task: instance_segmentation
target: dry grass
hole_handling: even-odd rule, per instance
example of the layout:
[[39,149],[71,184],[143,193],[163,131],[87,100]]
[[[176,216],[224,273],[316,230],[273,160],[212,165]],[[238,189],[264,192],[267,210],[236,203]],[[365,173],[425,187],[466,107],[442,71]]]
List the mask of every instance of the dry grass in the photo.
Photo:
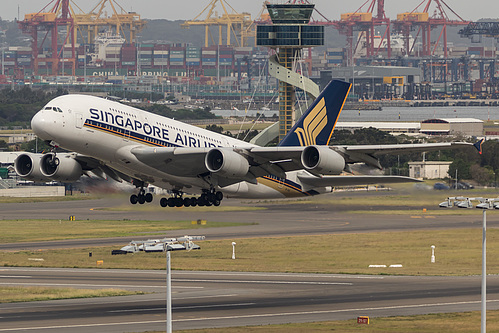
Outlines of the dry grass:
[[[173,253],[172,268],[179,270],[209,270],[232,271],[330,273],[425,275],[466,275],[481,274],[481,228],[402,232],[390,232],[286,237],[250,239],[246,238],[215,241],[199,241],[202,250],[189,252],[181,251]],[[113,248],[107,247],[38,251],[0,252],[0,266],[78,267],[96,267],[96,260],[104,260],[103,268],[165,269],[165,253],[142,253],[112,256],[110,250],[120,248],[123,244]],[[488,274],[499,274],[499,229],[488,228]],[[369,268],[369,264],[402,264],[403,268]],[[431,245],[435,245],[436,264],[430,263]],[[236,241],[236,260],[232,260],[232,241]],[[29,258],[43,259],[43,261],[34,261]],[[93,256],[89,257],[87,252],[93,252]]]
[[[425,333],[429,332],[452,333],[474,333],[480,331],[480,312],[468,312],[464,313],[449,313],[398,317],[376,318],[370,318],[370,325],[361,325],[357,324],[355,319],[350,320],[323,322],[260,326],[239,327],[195,330],[183,330],[177,332],[181,333],[255,333],[259,332],[272,333],[297,333],[320,332],[339,332],[343,333],[366,332],[412,332]],[[499,311],[487,311],[487,332],[499,332]]]
[[101,297],[122,296],[143,294],[143,292],[121,290],[119,289],[101,289],[97,290],[87,289],[61,288],[35,287],[0,287],[0,303],[24,302],[66,299]]
[[6,243],[44,241],[71,239],[94,238],[129,236],[143,237],[146,235],[163,235],[169,231],[183,229],[201,229],[205,228],[241,225],[240,223],[236,223],[216,222],[208,221],[206,225],[191,224],[192,221],[138,221],[94,220],[71,221],[63,220],[0,220],[0,242]]

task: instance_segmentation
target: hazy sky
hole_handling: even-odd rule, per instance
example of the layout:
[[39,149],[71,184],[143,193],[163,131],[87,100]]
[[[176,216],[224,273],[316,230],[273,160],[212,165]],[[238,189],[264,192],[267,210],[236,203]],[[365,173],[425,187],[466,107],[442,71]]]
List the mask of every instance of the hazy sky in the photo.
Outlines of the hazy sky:
[[[118,3],[127,11],[134,11],[140,14],[142,18],[151,19],[163,19],[176,20],[193,19],[213,0],[111,0]],[[499,18],[499,0],[444,0],[451,8],[465,20],[477,20],[481,18]],[[18,17],[18,10],[22,19],[26,13],[39,11],[49,3],[54,4],[57,0],[2,0],[0,15],[1,19],[12,20]],[[341,13],[352,12],[358,9],[366,0],[359,0],[340,1],[335,0],[317,0],[309,2],[315,3],[318,10],[330,20],[338,20]],[[414,9],[423,0],[385,0],[385,10],[391,19],[396,19],[396,14]],[[249,12],[254,17],[261,11],[263,1],[247,0],[223,0],[227,2],[238,12]],[[100,1],[96,0],[70,0],[75,3],[84,11],[89,11]],[[446,10],[451,19],[455,18],[451,11]],[[286,1],[280,0],[273,3],[282,3]],[[107,14],[111,14],[110,8]],[[429,11],[433,13],[433,9]]]

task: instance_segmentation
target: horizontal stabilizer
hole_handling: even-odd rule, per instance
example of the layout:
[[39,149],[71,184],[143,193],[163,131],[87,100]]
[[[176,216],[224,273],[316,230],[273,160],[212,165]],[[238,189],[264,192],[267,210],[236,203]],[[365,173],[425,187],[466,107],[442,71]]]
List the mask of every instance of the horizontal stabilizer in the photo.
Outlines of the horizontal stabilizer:
[[402,176],[376,176],[370,175],[348,176],[329,176],[317,177],[310,175],[304,174],[302,175],[298,175],[300,182],[304,185],[312,187],[341,186],[352,186],[361,185],[382,184],[405,183],[416,182],[422,182],[419,180],[414,178]]

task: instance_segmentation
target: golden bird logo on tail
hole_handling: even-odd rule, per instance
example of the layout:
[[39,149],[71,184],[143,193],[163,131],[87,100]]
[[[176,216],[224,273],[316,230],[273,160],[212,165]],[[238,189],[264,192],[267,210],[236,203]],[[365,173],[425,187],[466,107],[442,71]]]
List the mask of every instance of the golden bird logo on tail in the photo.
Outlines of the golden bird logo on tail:
[[325,101],[324,96],[317,104],[315,107],[303,121],[303,128],[298,128],[294,131],[298,137],[301,146],[315,145],[317,136],[318,136],[327,124],[327,110],[325,106]]

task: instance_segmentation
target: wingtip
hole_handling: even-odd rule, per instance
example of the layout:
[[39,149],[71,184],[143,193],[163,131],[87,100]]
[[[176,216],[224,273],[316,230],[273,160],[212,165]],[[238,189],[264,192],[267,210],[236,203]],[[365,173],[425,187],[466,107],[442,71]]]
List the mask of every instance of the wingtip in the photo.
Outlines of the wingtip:
[[474,144],[473,144],[475,148],[476,148],[480,155],[481,153],[482,155],[482,145],[485,140],[483,137],[482,139],[481,139]]

